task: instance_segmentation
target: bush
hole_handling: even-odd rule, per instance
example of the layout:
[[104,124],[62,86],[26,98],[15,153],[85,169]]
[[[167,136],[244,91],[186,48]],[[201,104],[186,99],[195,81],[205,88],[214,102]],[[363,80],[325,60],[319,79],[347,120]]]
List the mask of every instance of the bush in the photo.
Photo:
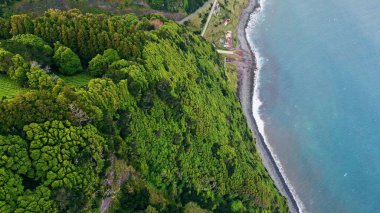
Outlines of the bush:
[[28,84],[30,88],[37,89],[48,89],[53,87],[54,85],[54,83],[51,76],[49,75],[42,69],[37,66],[33,66],[29,69],[31,70],[27,73],[26,73],[28,80]]
[[9,67],[8,74],[12,80],[14,80],[21,84],[25,84],[27,80],[27,73],[29,70],[30,65],[28,64],[30,63],[26,62],[22,56],[18,54],[17,54],[13,56],[11,60],[12,61],[12,65],[10,68]]
[[13,55],[12,53],[1,48],[0,49],[0,73],[7,73],[8,69],[11,67],[12,63],[11,59]]
[[55,44],[56,48],[54,49],[56,49],[55,53],[53,57],[55,63],[58,67],[59,71],[63,74],[68,75],[73,75],[79,72],[83,71],[83,70],[80,59],[79,58],[70,48],[63,46],[58,43]]
[[105,59],[102,55],[98,54],[89,62],[89,66],[88,68],[90,75],[96,77],[100,77],[105,73],[106,67],[106,63]]
[[103,56],[105,59],[108,65],[109,65],[116,61],[120,60],[120,56],[119,56],[117,51],[113,49],[108,49],[104,51]]
[[245,209],[243,203],[239,200],[235,201],[234,200],[231,204],[231,211],[234,212],[243,212],[247,209]]
[[89,68],[90,75],[94,76],[95,77],[100,77],[105,74],[106,71],[111,64],[116,61],[120,60],[120,56],[119,56],[117,51],[113,49],[108,49],[104,51],[103,55],[97,54],[89,63]]

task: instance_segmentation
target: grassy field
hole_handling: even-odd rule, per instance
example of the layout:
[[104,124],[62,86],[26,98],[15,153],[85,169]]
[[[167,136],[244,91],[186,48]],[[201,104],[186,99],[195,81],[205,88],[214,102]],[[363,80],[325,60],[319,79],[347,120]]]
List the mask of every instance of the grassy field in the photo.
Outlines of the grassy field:
[[59,76],[60,78],[64,80],[66,84],[76,87],[79,87],[87,85],[88,83],[92,78],[92,77],[87,74],[83,73],[82,74],[78,74],[73,76]]
[[0,78],[0,98],[5,97],[11,97],[15,96],[18,92],[22,90],[22,88],[15,82],[8,77],[9,76],[3,75],[1,73]]
[[233,91],[237,91],[238,83],[238,77],[237,72],[238,74],[238,68],[235,64],[231,63],[226,63],[226,67],[229,86]]
[[224,58],[224,65],[226,69],[226,73],[228,78],[229,87],[234,91],[237,91],[238,85],[238,74],[239,70],[238,66],[233,62],[241,59],[238,57],[240,56],[234,55],[221,54],[222,58]]

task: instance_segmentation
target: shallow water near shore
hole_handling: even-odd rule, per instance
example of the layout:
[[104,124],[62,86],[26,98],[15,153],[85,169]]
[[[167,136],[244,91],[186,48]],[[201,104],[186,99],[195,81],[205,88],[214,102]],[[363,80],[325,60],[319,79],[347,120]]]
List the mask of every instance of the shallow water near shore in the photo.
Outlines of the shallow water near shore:
[[286,1],[266,0],[254,27],[248,29],[248,36],[259,55],[260,72],[257,96],[262,104],[259,106],[260,120],[255,114],[255,119],[263,121],[265,138],[280,161],[287,178],[308,212],[376,212],[380,207],[380,5],[377,0],[356,1],[352,0],[312,0],[308,1],[294,0]]

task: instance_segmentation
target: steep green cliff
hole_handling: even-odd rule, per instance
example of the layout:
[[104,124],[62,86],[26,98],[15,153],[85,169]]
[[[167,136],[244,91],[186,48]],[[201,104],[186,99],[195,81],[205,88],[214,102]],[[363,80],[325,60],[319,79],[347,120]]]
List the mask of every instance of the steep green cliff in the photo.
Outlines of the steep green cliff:
[[[76,10],[65,12],[50,10],[43,16],[32,19],[25,15],[14,15],[8,20],[0,19],[0,75],[13,81],[22,89],[17,96],[4,97],[0,102],[0,212],[51,211],[69,212],[88,211],[134,212],[139,211],[156,212],[200,212],[205,211],[228,212],[253,212],[258,211],[287,212],[286,200],[279,193],[262,165],[235,92],[230,89],[223,65],[211,44],[171,21],[152,15],[139,19],[133,15],[115,16],[83,14]],[[84,75],[93,79],[83,84],[71,84],[76,79],[81,82]]]

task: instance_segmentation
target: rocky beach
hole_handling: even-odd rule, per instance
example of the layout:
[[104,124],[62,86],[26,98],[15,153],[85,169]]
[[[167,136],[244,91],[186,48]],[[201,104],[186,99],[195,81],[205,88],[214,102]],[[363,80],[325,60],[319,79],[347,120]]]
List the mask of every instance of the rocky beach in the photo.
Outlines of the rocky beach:
[[257,71],[257,62],[251,46],[247,39],[246,30],[251,17],[260,11],[260,2],[257,0],[252,0],[247,7],[242,11],[237,29],[237,33],[239,46],[239,51],[242,53],[240,61],[236,62],[239,68],[238,81],[238,94],[242,107],[244,113],[246,117],[249,128],[251,129],[256,139],[256,146],[259,151],[261,157],[264,165],[268,171],[275,184],[282,194],[287,198],[290,211],[293,212],[301,212],[294,196],[286,182],[270,150],[258,128],[257,123],[253,115],[252,109],[255,79],[255,75]]

